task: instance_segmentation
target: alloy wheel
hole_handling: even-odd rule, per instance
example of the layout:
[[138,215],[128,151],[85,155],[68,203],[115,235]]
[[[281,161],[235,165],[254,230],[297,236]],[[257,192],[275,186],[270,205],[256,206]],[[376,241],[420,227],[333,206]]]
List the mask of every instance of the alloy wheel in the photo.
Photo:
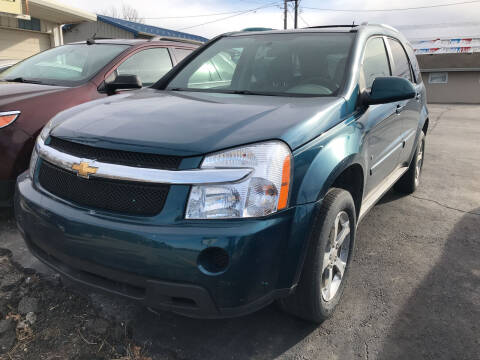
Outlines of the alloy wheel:
[[425,144],[423,140],[422,140],[418,151],[416,160],[415,177],[415,182],[418,187],[418,185],[420,176],[423,165],[424,145]]
[[321,290],[323,300],[327,302],[333,299],[337,293],[344,278],[348,258],[350,251],[350,232],[351,232],[349,216],[345,211],[341,211],[336,216],[332,230],[331,229],[329,240],[325,249],[324,257],[322,267]]

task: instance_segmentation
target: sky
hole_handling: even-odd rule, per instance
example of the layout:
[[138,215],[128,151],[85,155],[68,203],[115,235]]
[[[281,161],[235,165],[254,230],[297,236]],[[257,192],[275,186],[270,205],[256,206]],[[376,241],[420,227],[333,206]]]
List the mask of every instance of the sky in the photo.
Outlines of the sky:
[[[480,1],[466,0],[333,0],[300,0],[300,12],[299,27],[332,24],[350,24],[354,21],[357,25],[363,22],[388,24],[398,28],[411,40],[420,39],[452,38],[461,37],[480,37]],[[240,30],[249,27],[283,28],[283,0],[131,0],[56,0],[72,6],[97,13],[112,6],[121,7],[122,2],[136,8],[146,24],[187,32],[209,38],[225,32]],[[288,16],[289,28],[293,27],[293,9]],[[433,5],[438,7],[406,10],[392,10],[416,7],[427,7]],[[438,6],[457,3],[453,6]],[[328,11],[324,9],[332,9],[337,11]],[[390,10],[388,11],[371,11],[373,10]]]

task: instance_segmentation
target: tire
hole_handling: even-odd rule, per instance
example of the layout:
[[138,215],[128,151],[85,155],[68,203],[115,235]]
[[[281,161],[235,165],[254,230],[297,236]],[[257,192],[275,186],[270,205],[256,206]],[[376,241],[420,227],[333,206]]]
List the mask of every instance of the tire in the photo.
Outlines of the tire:
[[418,144],[411,162],[409,168],[405,174],[400,178],[394,186],[394,189],[398,192],[406,194],[411,194],[416,191],[419,185],[420,181],[421,172],[423,167],[425,148],[425,135],[422,130],[419,139]]
[[[279,305],[284,311],[308,321],[316,323],[321,323],[332,315],[341,298],[348,274],[349,265],[353,256],[356,230],[356,215],[354,202],[350,193],[342,189],[331,188],[325,197],[315,219],[309,242],[309,246],[299,283],[293,294],[279,301]],[[347,226],[349,233],[345,234],[343,242],[339,248],[332,247],[332,241],[334,237],[336,222],[337,226],[337,240]],[[330,283],[330,292],[326,291],[328,279],[332,279]],[[343,263],[343,275],[340,267]],[[327,251],[331,251],[330,256]]]

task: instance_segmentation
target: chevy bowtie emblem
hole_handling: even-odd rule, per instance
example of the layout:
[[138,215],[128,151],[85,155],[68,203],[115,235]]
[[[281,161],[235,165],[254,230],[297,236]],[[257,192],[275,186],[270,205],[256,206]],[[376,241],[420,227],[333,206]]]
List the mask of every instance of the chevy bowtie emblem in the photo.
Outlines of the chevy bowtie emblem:
[[78,176],[88,179],[90,175],[95,174],[99,168],[95,167],[91,167],[88,162],[81,162],[78,164],[73,164],[72,166],[72,170],[76,171]]

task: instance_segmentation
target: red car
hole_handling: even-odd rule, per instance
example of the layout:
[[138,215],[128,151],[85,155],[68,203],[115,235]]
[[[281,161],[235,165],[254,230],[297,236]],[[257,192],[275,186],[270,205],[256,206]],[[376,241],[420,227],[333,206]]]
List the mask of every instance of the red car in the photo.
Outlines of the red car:
[[85,42],[71,44],[51,49],[29,58],[13,66],[0,74],[0,152],[1,156],[0,167],[0,207],[7,207],[11,205],[16,177],[27,169],[31,152],[37,136],[42,128],[54,115],[73,106],[109,95],[115,94],[117,90],[138,88],[151,85],[157,81],[175,65],[200,45],[195,43],[165,40],[90,40]]

